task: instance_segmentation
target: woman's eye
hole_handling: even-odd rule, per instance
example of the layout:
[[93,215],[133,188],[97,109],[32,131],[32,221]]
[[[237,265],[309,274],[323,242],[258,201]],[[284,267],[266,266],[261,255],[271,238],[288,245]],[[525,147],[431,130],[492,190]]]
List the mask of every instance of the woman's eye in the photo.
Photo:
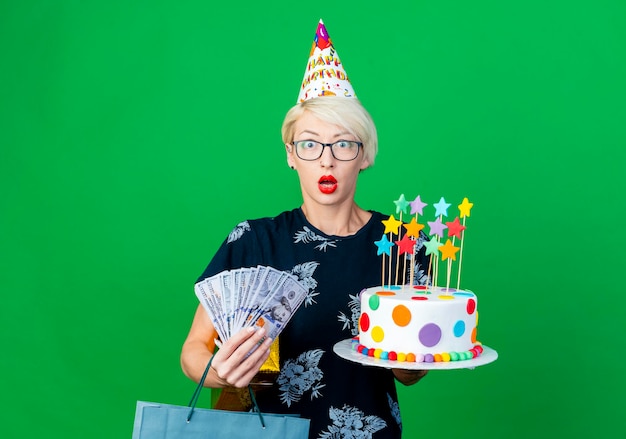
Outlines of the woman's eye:
[[350,148],[351,144],[351,142],[347,141],[339,141],[334,144],[339,148]]

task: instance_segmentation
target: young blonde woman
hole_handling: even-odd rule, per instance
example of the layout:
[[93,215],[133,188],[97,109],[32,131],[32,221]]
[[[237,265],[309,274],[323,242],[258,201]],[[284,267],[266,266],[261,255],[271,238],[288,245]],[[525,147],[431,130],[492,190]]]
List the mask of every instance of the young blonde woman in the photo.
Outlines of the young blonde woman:
[[[368,367],[342,359],[332,352],[335,343],[356,336],[360,290],[381,283],[381,264],[374,242],[380,239],[384,231],[382,221],[389,216],[363,209],[354,202],[359,173],[373,164],[378,148],[376,128],[369,114],[356,98],[322,96],[299,103],[286,114],[282,129],[287,162],[298,174],[302,196],[302,205],[271,218],[248,220],[238,224],[213,257],[200,280],[228,269],[264,265],[295,274],[308,288],[308,295],[279,337],[280,370],[269,387],[256,395],[262,412],[295,413],[311,420],[310,438],[401,438],[401,420],[395,381],[408,385],[414,384],[427,373],[422,371]],[[185,374],[197,382],[211,356],[216,355],[205,383],[208,388],[247,387],[269,356],[271,342],[262,329],[257,331],[243,330],[228,340],[216,351],[215,342],[216,332],[204,309],[199,305],[182,351],[181,362]],[[416,269],[426,268],[423,248],[418,248]],[[261,347],[246,359],[246,355],[258,343]]]

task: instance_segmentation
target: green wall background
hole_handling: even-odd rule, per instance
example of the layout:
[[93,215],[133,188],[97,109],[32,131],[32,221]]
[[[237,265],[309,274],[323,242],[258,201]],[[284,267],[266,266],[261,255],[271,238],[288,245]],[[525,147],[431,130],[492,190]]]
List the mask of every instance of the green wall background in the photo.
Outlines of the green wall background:
[[463,285],[479,293],[481,317],[480,340],[499,351],[497,362],[474,370],[436,371],[417,386],[400,389],[406,437],[471,438],[622,437],[626,396],[623,360],[626,304],[624,282],[624,190],[626,131],[626,4],[621,0],[567,1],[427,1],[314,3],[286,1],[212,4],[207,1],[2,1],[0,6],[0,436],[10,438],[60,437],[129,438],[137,399],[186,404],[194,387],[181,373],[177,357],[197,302],[192,284],[227,233],[242,219],[276,214],[301,203],[297,180],[285,162],[280,137],[281,118],[296,98],[317,21],[323,18],[360,98],[373,114],[380,132],[380,153],[375,167],[362,174],[357,199],[364,207],[393,213],[393,202],[401,193],[433,203],[442,196],[457,205],[466,195],[474,203],[464,250]]

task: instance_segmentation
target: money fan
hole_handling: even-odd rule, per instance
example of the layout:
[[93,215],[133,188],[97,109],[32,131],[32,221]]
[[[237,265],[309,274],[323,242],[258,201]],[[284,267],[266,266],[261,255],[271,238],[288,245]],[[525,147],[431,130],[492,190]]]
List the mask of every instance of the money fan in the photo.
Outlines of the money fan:
[[305,299],[308,290],[299,282],[297,277],[292,274],[266,266],[228,270],[202,280],[195,285],[195,293],[211,320],[218,334],[220,341],[225,341],[243,328],[253,326],[266,328],[266,335],[275,340],[279,334]]

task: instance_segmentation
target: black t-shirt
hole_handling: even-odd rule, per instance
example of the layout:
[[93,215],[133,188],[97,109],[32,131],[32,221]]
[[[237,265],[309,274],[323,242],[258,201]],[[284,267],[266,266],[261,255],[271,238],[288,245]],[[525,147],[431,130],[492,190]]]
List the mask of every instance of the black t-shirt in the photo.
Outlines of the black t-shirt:
[[[327,235],[312,226],[299,208],[274,217],[244,221],[236,226],[219,249],[199,280],[230,269],[263,265],[292,273],[308,288],[308,296],[279,336],[280,372],[272,389],[261,392],[256,397],[261,410],[270,413],[296,413],[311,420],[311,438],[401,438],[401,419],[394,377],[390,369],[361,365],[338,357],[333,351],[333,346],[338,342],[358,335],[358,319],[360,311],[359,293],[366,288],[382,284],[383,257],[378,255],[375,242],[381,239],[385,228],[382,221],[388,218],[377,212],[372,212],[372,217],[356,234],[345,237]],[[425,283],[424,235],[420,235],[416,245],[415,270],[415,283]],[[404,278],[401,272],[399,282],[409,282],[408,273]],[[406,258],[406,271],[409,272],[410,259]],[[402,271],[405,266],[402,260],[400,267]]]

